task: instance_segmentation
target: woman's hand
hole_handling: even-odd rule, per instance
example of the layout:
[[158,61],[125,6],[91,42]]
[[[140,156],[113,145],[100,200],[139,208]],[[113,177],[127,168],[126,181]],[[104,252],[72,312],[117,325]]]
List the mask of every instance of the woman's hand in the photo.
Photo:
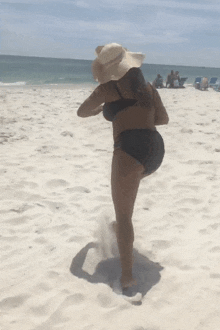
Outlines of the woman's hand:
[[98,114],[102,111],[103,111],[103,107],[104,106],[100,105],[97,107],[91,110],[89,107],[85,106],[85,103],[81,105],[77,112],[77,115],[81,117],[87,117],[94,116]]
[[98,107],[91,111],[91,115],[94,116],[98,114],[103,111],[103,106],[102,105],[98,106]]
[[103,106],[101,105],[105,103],[105,97],[99,90],[99,85],[92,94],[82,103],[77,111],[77,115],[80,117],[87,117],[94,116],[98,114],[102,111],[103,111]]

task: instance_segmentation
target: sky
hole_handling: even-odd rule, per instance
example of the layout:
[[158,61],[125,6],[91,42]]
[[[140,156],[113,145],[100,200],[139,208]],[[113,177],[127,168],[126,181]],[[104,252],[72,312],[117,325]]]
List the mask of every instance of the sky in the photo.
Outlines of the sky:
[[95,56],[94,51],[97,46],[113,42],[118,42],[131,51],[146,53],[145,63],[154,64],[182,65],[193,66],[220,67],[220,0],[94,0],[6,0],[0,2],[0,23],[1,27],[0,38],[0,54],[60,58],[85,59],[93,60]]

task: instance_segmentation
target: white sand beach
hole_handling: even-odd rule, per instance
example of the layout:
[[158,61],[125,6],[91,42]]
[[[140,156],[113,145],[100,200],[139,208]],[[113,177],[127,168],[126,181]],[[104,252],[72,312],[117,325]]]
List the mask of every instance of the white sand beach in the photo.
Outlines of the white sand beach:
[[117,290],[120,270],[115,238],[109,225],[114,219],[110,180],[113,144],[111,123],[104,120],[102,115],[85,119],[75,116],[80,103],[92,92],[93,86],[33,87],[0,87],[1,115],[0,146],[1,150],[0,173],[0,220],[1,224],[0,243],[0,330],[182,330],[220,330],[220,210],[219,206],[220,188],[220,94],[211,89],[202,92],[188,85],[185,89],[163,89],[159,91],[170,118],[169,125],[157,127],[165,141],[166,151],[164,162],[157,172],[142,181],[135,206],[133,220],[135,233],[134,254],[134,273],[143,297],[142,304],[134,305],[124,299]]

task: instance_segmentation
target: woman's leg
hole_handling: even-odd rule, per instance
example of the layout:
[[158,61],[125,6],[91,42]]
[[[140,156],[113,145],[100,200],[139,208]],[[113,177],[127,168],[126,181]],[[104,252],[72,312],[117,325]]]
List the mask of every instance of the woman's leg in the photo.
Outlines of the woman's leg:
[[112,176],[111,180],[112,188],[112,196],[116,215],[117,227],[117,238],[122,270],[121,284],[123,288],[131,286],[135,282],[132,276],[133,252],[133,248],[134,234],[132,222],[132,216],[136,197],[140,181],[143,176],[143,166],[137,163],[135,159],[124,152],[120,149],[116,149],[114,152],[112,164]]

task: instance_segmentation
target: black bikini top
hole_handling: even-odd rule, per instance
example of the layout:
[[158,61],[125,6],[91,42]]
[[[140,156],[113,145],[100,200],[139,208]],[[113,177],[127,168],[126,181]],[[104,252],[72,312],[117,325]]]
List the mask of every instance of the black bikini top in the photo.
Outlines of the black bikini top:
[[103,107],[103,115],[105,119],[109,121],[113,121],[116,115],[121,111],[126,108],[130,106],[132,106],[138,101],[135,99],[124,99],[117,85],[117,83],[115,83],[115,87],[120,97],[120,99],[116,101],[112,102],[105,103]]

